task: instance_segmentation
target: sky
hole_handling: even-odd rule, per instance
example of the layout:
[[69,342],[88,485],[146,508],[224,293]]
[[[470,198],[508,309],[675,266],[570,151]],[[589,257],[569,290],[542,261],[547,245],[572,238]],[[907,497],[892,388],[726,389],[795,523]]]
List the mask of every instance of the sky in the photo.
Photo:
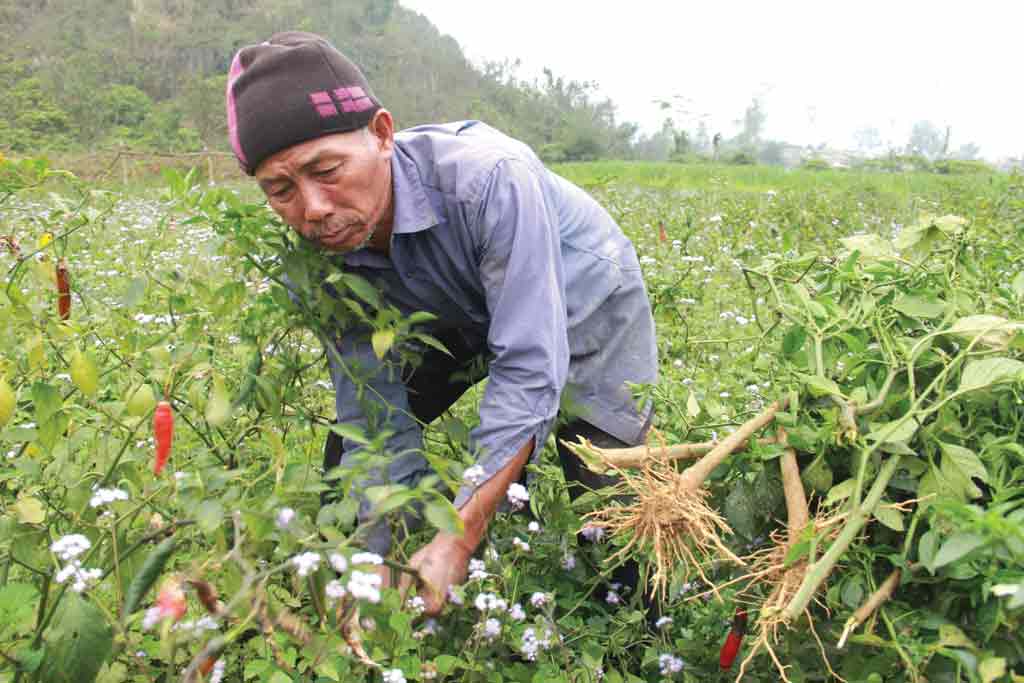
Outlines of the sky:
[[[657,131],[668,113],[692,130],[701,116],[712,133],[736,134],[744,109],[758,96],[766,116],[764,136],[798,144],[828,143],[844,150],[856,148],[854,132],[869,125],[878,129],[884,142],[903,147],[915,121],[928,119],[942,130],[951,125],[950,150],[972,141],[988,159],[1024,156],[1024,6],[1022,0],[921,0],[815,0],[685,2],[678,0],[633,0],[617,3],[591,0],[400,0],[403,6],[427,16],[441,32],[452,36],[472,61],[520,59],[519,77],[532,78],[545,66],[564,78],[598,82],[601,93],[615,101],[621,120],[637,122],[645,133]],[[660,109],[657,100],[676,102],[673,111]]]

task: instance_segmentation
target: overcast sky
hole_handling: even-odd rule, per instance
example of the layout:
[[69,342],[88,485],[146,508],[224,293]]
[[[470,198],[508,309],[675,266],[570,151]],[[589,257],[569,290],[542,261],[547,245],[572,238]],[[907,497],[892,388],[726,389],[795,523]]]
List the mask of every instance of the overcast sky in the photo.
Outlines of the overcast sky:
[[870,124],[878,128],[884,140],[903,145],[915,120],[929,119],[941,128],[952,126],[951,151],[968,142],[979,144],[985,157],[1022,156],[1024,149],[1024,5],[1021,0],[924,0],[815,0],[681,2],[677,0],[634,0],[616,3],[588,0],[400,0],[404,6],[427,16],[441,31],[455,38],[472,61],[521,58],[520,75],[531,77],[546,66],[564,77],[598,82],[602,92],[616,101],[621,119],[638,122],[644,132],[658,130],[666,114],[653,101],[678,96],[688,98],[682,109],[706,117],[709,129],[731,136],[752,96],[760,96],[767,116],[765,136],[802,144],[826,141],[838,147],[854,148],[853,132]]

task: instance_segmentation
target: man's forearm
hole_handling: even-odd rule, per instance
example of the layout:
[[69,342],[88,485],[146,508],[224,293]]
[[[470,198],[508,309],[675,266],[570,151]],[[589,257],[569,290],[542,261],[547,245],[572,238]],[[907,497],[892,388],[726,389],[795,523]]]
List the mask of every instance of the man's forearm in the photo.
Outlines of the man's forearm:
[[511,484],[517,482],[534,448],[534,439],[531,438],[508,464],[477,490],[458,513],[464,524],[464,533],[462,537],[454,536],[455,540],[471,554],[475,551],[482,539],[489,523]]

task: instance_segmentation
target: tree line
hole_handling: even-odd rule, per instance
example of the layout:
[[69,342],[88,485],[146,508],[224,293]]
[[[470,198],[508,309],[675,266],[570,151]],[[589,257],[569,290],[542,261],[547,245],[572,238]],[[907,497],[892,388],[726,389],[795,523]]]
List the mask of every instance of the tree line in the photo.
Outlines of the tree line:
[[224,90],[228,66],[235,50],[283,30],[308,30],[325,36],[362,67],[380,100],[394,113],[400,126],[477,117],[528,143],[550,161],[630,156],[636,125],[619,121],[612,101],[597,95],[596,83],[565,79],[550,71],[533,80],[519,78],[514,61],[473,66],[453,39],[442,34],[424,17],[389,0],[0,0],[0,25],[8,39],[0,48],[0,150],[31,154],[53,151],[85,152],[122,146],[159,151],[228,150],[224,111]]

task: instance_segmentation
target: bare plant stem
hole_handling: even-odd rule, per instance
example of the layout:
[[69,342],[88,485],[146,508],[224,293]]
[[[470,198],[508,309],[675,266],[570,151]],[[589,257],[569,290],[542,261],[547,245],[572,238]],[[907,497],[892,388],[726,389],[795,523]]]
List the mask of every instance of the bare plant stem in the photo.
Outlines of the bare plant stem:
[[828,576],[840,558],[870,518],[878,504],[890,480],[897,470],[902,459],[900,456],[893,456],[882,466],[872,487],[861,504],[851,511],[846,524],[830,547],[819,559],[809,566],[808,571],[798,591],[782,613],[785,619],[794,619],[804,612],[819,586]]

